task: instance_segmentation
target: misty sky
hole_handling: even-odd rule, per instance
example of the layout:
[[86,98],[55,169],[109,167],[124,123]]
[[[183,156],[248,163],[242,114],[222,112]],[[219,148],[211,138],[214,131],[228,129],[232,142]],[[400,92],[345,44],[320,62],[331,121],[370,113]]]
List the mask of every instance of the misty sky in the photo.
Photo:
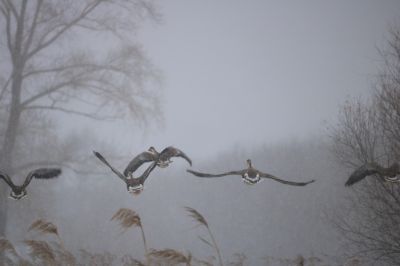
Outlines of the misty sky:
[[[74,116],[66,116],[59,120],[61,130],[67,133],[89,129],[97,136],[114,145],[115,154],[121,150],[134,156],[150,146],[161,149],[170,144],[182,149],[194,160],[193,169],[215,172],[245,168],[245,158],[238,159],[228,153],[213,165],[209,160],[233,147],[254,146],[307,138],[326,133],[325,126],[334,123],[340,108],[345,100],[370,94],[381,62],[377,48],[384,48],[390,25],[400,25],[400,0],[276,1],[257,0],[249,1],[224,0],[214,1],[169,0],[157,1],[163,18],[160,24],[146,23],[137,36],[150,59],[164,73],[163,100],[164,124],[144,130],[127,121],[105,122],[93,121]],[[50,196],[29,192],[31,201],[25,201],[25,207],[34,210],[32,216],[44,217],[60,226],[67,243],[82,240],[83,248],[102,246],[119,251],[124,240],[113,231],[118,227],[108,220],[119,207],[128,207],[138,211],[143,219],[152,247],[194,250],[210,254],[201,241],[194,241],[199,233],[192,228],[193,221],[184,218],[183,206],[192,206],[204,214],[210,221],[227,259],[233,252],[242,251],[250,257],[258,259],[266,254],[284,257],[323,251],[330,254],[340,253],[330,248],[337,245],[330,237],[327,223],[321,219],[324,204],[330,208],[342,198],[337,192],[347,192],[343,185],[347,174],[345,169],[331,167],[329,150],[324,145],[308,148],[306,141],[305,146],[288,144],[296,153],[282,146],[274,150],[253,149],[252,160],[258,168],[294,181],[317,180],[315,184],[299,189],[268,181],[256,186],[246,186],[239,180],[223,178],[211,181],[189,176],[182,167],[189,167],[184,160],[176,159],[177,166],[155,171],[146,183],[146,191],[139,197],[132,197],[120,181],[103,165],[99,169],[105,176],[94,175],[92,179],[82,175],[70,176],[67,169]],[[20,202],[13,202],[11,209],[16,210],[10,221],[17,221],[20,210],[15,207]],[[126,236],[125,243],[137,240],[133,234]],[[57,207],[54,211],[45,210],[47,202]],[[107,144],[92,149],[102,152],[108,148]],[[112,163],[119,167],[125,164],[113,158]],[[20,235],[14,239],[22,239],[23,230],[14,230]],[[90,154],[91,150],[85,148],[84,153]],[[126,252],[132,247],[125,244]],[[47,200],[54,197],[54,202]]]
[[400,1],[245,1],[192,1],[174,0],[158,2],[164,20],[159,26],[148,22],[140,32],[139,40],[155,65],[160,68],[165,79],[163,88],[165,119],[164,127],[158,130],[142,130],[122,122],[97,124],[97,130],[107,134],[112,133],[106,140],[116,144],[125,139],[124,145],[133,150],[143,150],[152,145],[160,149],[167,145],[174,145],[183,149],[191,156],[204,159],[216,152],[227,150],[234,145],[251,146],[294,138],[300,138],[325,132],[324,121],[333,122],[337,115],[340,106],[348,98],[357,97],[372,89],[380,58],[376,47],[383,47],[389,26],[399,22]]

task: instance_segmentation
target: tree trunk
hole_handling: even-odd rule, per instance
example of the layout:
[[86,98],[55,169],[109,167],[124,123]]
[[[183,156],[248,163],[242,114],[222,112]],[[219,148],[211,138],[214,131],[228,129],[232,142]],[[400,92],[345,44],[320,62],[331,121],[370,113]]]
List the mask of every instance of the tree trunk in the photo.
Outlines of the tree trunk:
[[12,165],[13,159],[13,151],[15,146],[21,111],[20,108],[20,95],[22,82],[21,75],[16,75],[13,80],[12,89],[12,96],[10,113],[8,121],[2,148],[2,160],[1,165],[5,172],[9,172],[13,169]]
[[7,214],[7,207],[6,203],[7,197],[7,186],[2,185],[1,187],[0,185],[0,236],[1,236],[5,237],[6,226]]
[[[17,133],[19,125],[21,110],[20,102],[20,98],[22,83],[22,68],[18,68],[18,70],[14,72],[12,87],[12,94],[10,114],[8,119],[7,128],[3,142],[2,149],[2,153],[0,164],[1,169],[7,173],[11,175],[13,168],[13,153],[15,145],[17,138]],[[5,236],[6,229],[7,213],[7,199],[8,191],[7,193],[8,186],[2,186],[0,190],[0,235]]]

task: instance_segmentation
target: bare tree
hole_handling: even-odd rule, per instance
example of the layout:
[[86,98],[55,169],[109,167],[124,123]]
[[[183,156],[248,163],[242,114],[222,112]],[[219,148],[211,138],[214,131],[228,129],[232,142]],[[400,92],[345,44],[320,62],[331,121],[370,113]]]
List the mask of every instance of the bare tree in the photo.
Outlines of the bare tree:
[[[349,173],[357,167],[367,162],[377,162],[386,166],[400,159],[399,149],[400,141],[400,31],[392,30],[388,48],[382,53],[385,63],[374,93],[371,98],[370,102],[355,101],[346,103],[339,118],[338,125],[332,129],[333,150],[336,157],[343,165],[349,167]],[[342,234],[347,244],[348,255],[360,256],[379,263],[400,264],[400,190],[398,184],[384,183],[380,177],[376,176],[367,179],[354,186],[349,197],[348,203],[334,220],[334,224]]]
[[[0,39],[1,58],[0,63],[0,120],[4,122],[0,128],[2,139],[0,143],[0,167],[9,172],[14,172],[16,168],[15,159],[16,149],[23,133],[23,121],[27,121],[26,127],[30,129],[35,126],[37,121],[47,118],[50,111],[102,120],[119,118],[129,115],[139,122],[145,123],[150,118],[160,118],[158,87],[159,75],[134,39],[139,22],[146,18],[159,19],[152,0],[86,0],[82,1],[34,0],[0,0],[0,24],[2,28]],[[0,235],[4,234],[6,211],[4,191],[0,192]]]

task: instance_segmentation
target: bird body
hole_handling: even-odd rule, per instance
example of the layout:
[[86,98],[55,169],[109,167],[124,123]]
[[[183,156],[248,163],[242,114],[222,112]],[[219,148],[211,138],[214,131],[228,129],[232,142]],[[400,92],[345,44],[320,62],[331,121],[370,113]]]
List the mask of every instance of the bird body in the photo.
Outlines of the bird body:
[[191,160],[185,153],[178,149],[171,146],[170,146],[161,151],[161,152],[158,157],[157,162],[157,166],[161,167],[159,168],[164,168],[168,166],[169,166],[170,163],[172,163],[171,158],[174,157],[180,157],[186,160],[190,165],[191,166],[192,165],[192,161]]
[[267,173],[264,173],[260,171],[253,167],[250,159],[248,159],[247,162],[248,168],[246,169],[241,170],[237,171],[232,171],[219,174],[210,174],[198,172],[191,170],[188,169],[187,172],[191,173],[196,176],[209,178],[226,176],[231,175],[238,175],[242,176],[242,180],[246,183],[252,185],[258,183],[263,179],[261,178],[268,178],[284,184],[296,186],[304,186],[315,181],[316,180],[312,180],[307,182],[295,182],[283,180]]
[[128,174],[127,176],[123,174],[120,172],[110,164],[108,162],[101,154],[95,151],[93,151],[94,155],[102,162],[109,167],[114,174],[115,174],[126,184],[128,192],[130,192],[137,193],[142,191],[144,187],[144,183],[147,178],[149,175],[154,169],[156,165],[156,163],[151,164],[145,171],[141,176],[134,178],[132,172],[127,172]]
[[[171,146],[169,146],[163,150],[159,153],[154,147],[150,147],[148,150],[143,152],[139,154],[130,161],[123,172],[123,174],[113,167],[107,161],[99,152],[93,151],[94,155],[102,162],[106,165],[122,180],[126,183],[129,192],[139,192],[143,189],[144,183],[148,176],[153,171],[156,166],[163,168],[167,167],[172,161],[171,160],[172,157],[181,157],[185,159],[191,166],[192,163],[189,157],[184,153],[182,151]],[[139,177],[134,178],[133,174],[142,164],[152,162],[152,164],[147,168],[143,174]]]
[[40,168],[29,172],[24,182],[21,186],[15,185],[11,179],[8,175],[2,172],[0,172],[0,178],[2,179],[10,186],[11,190],[10,194],[10,198],[18,200],[24,198],[27,194],[26,188],[30,183],[33,178],[42,179],[51,179],[57,177],[62,173],[61,169],[57,168]]
[[183,158],[192,166],[192,161],[185,153],[178,149],[170,146],[159,152],[153,147],[151,147],[146,151],[141,153],[132,159],[124,171],[124,175],[127,176],[131,175],[134,172],[143,164],[149,162],[156,162],[156,165],[161,168],[167,168],[172,161],[171,158],[174,157],[179,157]]
[[259,173],[253,169],[248,169],[242,176],[242,180],[246,183],[251,184],[255,184],[261,181],[261,178]]
[[154,147],[150,147],[147,151],[141,153],[132,159],[127,166],[124,171],[124,175],[127,177],[130,176],[144,163],[155,161],[157,161],[159,154],[155,149]]
[[371,163],[367,163],[363,165],[358,168],[352,173],[348,179],[345,184],[345,186],[350,186],[360,181],[366,177],[372,175],[377,175],[382,178],[386,181],[391,182],[398,182],[400,181],[399,177],[400,173],[400,166],[397,162],[393,164],[386,168],[378,164],[378,163],[373,162]]

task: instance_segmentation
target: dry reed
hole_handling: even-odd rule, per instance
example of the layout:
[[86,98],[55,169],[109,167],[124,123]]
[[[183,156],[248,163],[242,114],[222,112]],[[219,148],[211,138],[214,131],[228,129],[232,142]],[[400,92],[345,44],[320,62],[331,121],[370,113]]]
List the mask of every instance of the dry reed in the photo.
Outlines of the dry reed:
[[58,261],[62,262],[63,265],[73,266],[77,264],[75,256],[70,252],[64,248],[64,246],[60,243],[52,242],[53,251],[57,256]]
[[54,254],[52,249],[48,243],[44,241],[30,240],[25,240],[24,242],[30,249],[30,256],[35,259],[38,259],[42,261],[44,265],[56,265],[56,262]]
[[191,261],[191,255],[190,253],[186,256],[180,252],[173,249],[155,250],[154,249],[150,251],[149,256],[156,259],[166,263],[175,265],[176,264],[185,263],[186,265],[190,265]]
[[184,207],[187,212],[188,212],[190,217],[191,217],[201,225],[203,225],[208,228],[208,223],[204,217],[196,210],[190,207]]
[[203,215],[202,215],[196,210],[190,207],[184,207],[187,212],[188,212],[190,217],[191,217],[201,225],[205,226],[211,239],[211,243],[205,239],[200,237],[199,237],[202,241],[208,245],[212,246],[215,250],[217,254],[218,258],[219,265],[222,266],[223,266],[222,257],[220,251],[220,250],[212,233],[210,229],[207,221],[204,217]]
[[54,234],[57,236],[59,236],[57,227],[52,223],[51,222],[47,222],[41,219],[40,219],[31,224],[31,225],[28,230],[29,231],[35,230],[36,231],[42,234]]
[[246,264],[244,263],[247,258],[247,256],[243,253],[234,253],[233,255],[235,259],[235,261],[229,263],[228,265],[233,266],[243,266]]
[[209,266],[213,266],[213,263],[210,262],[205,260],[201,260],[199,259],[193,258],[193,261],[196,262],[196,265]]
[[0,253],[6,252],[10,252],[14,255],[17,255],[17,253],[14,247],[10,241],[4,238],[1,238],[0,241]]
[[121,261],[123,266],[147,266],[141,261],[136,259],[129,255],[126,255],[122,257]]
[[9,240],[4,238],[0,238],[0,265],[14,265],[16,261],[21,261],[21,258],[17,252],[13,245]]
[[196,260],[197,265],[210,266],[214,266],[214,264],[212,264],[212,263],[205,260],[194,259],[195,262]]
[[142,236],[142,239],[144,246],[146,260],[146,264],[149,265],[148,252],[147,242],[146,239],[143,227],[140,216],[134,211],[130,209],[126,208],[121,208],[112,216],[111,220],[115,220],[119,221],[120,226],[126,231],[128,229],[135,226],[140,228]]
[[22,259],[20,260],[19,260],[17,265],[20,266],[33,266],[33,264],[26,260]]
[[125,208],[121,208],[112,216],[111,220],[115,220],[119,221],[121,227],[126,230],[134,226],[141,227],[141,220],[138,214],[134,211],[130,209]]

